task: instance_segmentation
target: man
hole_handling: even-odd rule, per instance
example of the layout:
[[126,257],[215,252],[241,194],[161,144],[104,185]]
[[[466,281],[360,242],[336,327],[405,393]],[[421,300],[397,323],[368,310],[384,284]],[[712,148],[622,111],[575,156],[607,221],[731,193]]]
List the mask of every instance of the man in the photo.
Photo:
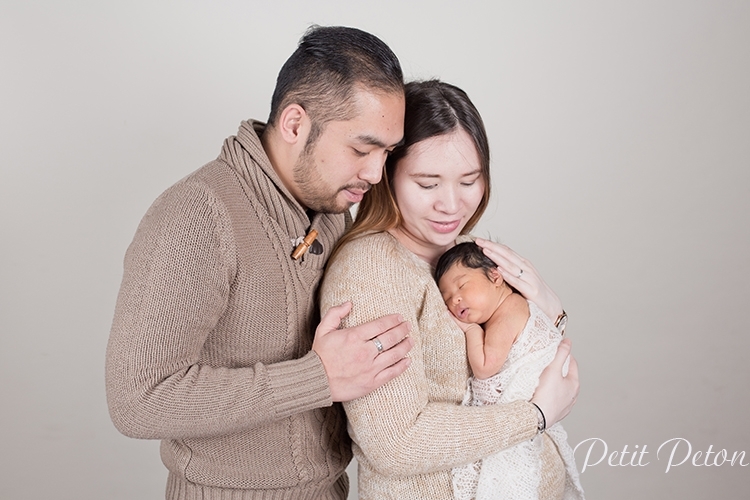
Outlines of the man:
[[[107,351],[107,394],[111,417],[119,430],[130,437],[162,439],[161,456],[169,471],[166,498],[345,499],[348,487],[344,470],[351,457],[344,415],[338,402],[360,397],[402,373],[408,366],[408,325],[395,314],[352,329],[337,329],[352,306],[348,303],[332,309],[318,322],[315,294],[328,256],[351,220],[347,210],[380,178],[386,156],[402,139],[404,106],[403,77],[397,58],[380,39],[353,28],[319,27],[310,29],[279,73],[267,126],[258,122],[243,122],[236,136],[226,139],[219,157],[164,192],[146,213],[125,258],[124,274]],[[318,239],[299,242],[314,229]]]

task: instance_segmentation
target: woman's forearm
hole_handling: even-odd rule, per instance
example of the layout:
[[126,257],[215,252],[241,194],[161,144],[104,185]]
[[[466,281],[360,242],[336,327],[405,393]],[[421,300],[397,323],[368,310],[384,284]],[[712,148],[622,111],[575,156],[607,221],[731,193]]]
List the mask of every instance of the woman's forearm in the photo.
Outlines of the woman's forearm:
[[391,397],[396,396],[387,391],[374,398],[367,397],[345,404],[351,436],[373,468],[384,476],[406,476],[429,473],[445,470],[481,459],[495,452],[529,439],[536,435],[537,425],[536,411],[531,404],[521,401],[500,405],[477,407],[462,406],[445,402],[427,402],[423,405],[415,405],[409,414],[393,408]]

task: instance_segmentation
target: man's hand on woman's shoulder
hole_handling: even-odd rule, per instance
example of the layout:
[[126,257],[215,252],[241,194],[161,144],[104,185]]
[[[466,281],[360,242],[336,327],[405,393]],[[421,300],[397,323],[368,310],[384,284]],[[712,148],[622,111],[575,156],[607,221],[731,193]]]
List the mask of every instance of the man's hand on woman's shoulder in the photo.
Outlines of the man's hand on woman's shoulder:
[[341,320],[348,315],[352,307],[351,301],[327,310],[316,330],[312,348],[320,357],[328,377],[332,400],[344,402],[364,396],[401,374],[408,368],[411,360],[406,356],[413,346],[413,340],[409,337],[410,325],[399,315],[395,314],[382,317],[355,327],[339,329]]

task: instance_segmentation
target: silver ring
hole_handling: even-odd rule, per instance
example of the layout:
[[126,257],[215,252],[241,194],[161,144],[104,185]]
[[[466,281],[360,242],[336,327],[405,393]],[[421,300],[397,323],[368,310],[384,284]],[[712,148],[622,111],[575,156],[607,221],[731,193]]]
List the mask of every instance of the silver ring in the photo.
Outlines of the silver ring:
[[376,337],[370,340],[372,340],[372,341],[375,345],[378,351],[378,354],[382,352],[384,348],[383,345],[380,340]]
[[520,269],[519,271],[519,275],[518,273],[517,278],[519,278],[520,279],[524,271],[522,270],[524,269]]

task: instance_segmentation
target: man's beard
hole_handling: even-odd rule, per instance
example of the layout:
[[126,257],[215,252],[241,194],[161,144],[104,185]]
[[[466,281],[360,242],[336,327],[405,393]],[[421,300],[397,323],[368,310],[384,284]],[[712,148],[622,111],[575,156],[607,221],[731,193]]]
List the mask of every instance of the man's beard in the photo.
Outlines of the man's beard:
[[303,198],[302,203],[308,208],[317,212],[328,213],[344,213],[354,204],[347,201],[338,202],[338,194],[348,189],[367,191],[372,186],[366,182],[355,184],[348,184],[332,192],[322,177],[314,162],[312,152],[314,148],[307,145],[293,168],[293,178]]

